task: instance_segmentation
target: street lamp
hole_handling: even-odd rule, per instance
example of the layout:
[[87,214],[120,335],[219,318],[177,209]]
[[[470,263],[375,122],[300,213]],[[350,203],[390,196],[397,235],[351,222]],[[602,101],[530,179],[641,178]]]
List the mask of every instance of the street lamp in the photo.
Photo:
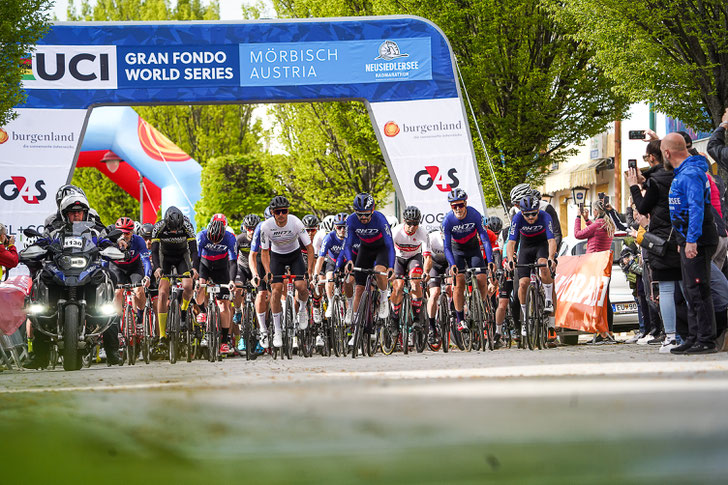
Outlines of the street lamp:
[[572,188],[572,200],[574,205],[578,206],[583,203],[585,203],[587,193],[588,189],[584,187],[579,186]]

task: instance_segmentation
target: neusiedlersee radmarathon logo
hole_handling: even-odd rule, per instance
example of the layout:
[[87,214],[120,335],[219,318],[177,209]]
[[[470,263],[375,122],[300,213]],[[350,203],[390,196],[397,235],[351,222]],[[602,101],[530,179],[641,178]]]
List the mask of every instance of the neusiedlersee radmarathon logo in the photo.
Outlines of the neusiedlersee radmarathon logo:
[[384,124],[383,131],[384,135],[388,137],[394,137],[401,133],[406,134],[414,134],[414,138],[425,138],[452,137],[463,136],[463,123],[460,119],[459,121],[450,123],[441,121],[423,124],[412,124],[398,123],[394,121],[389,121]]
[[0,197],[7,201],[13,201],[19,196],[28,204],[37,204],[46,198],[47,194],[44,188],[45,180],[38,180],[34,183],[26,183],[26,177],[14,176],[0,183]]
[[395,59],[409,56],[409,54],[403,53],[400,52],[400,48],[396,42],[389,40],[387,40],[380,45],[378,51],[380,55],[374,59],[377,60],[381,59],[387,61]]
[[451,181],[447,182],[446,183],[444,175],[437,166],[427,166],[422,170],[417,172],[414,177],[414,183],[417,188],[424,191],[430,189],[434,184],[440,192],[448,192],[459,186],[459,180],[457,177],[457,170],[453,168],[447,171],[447,175]]

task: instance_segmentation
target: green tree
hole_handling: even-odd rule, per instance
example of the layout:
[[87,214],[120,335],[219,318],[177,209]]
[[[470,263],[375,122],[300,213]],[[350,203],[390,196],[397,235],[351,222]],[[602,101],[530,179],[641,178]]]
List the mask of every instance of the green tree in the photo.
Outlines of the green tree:
[[0,126],[5,125],[18,115],[12,110],[14,106],[22,104],[25,100],[25,94],[22,89],[21,81],[26,68],[21,63],[21,59],[28,55],[33,49],[38,40],[46,33],[50,25],[50,18],[49,9],[51,2],[47,0],[1,0],[0,6]]
[[310,103],[278,105],[270,109],[282,129],[279,139],[288,156],[275,156],[267,166],[272,185],[300,204],[299,209],[305,212],[313,212],[320,216],[350,209],[354,195],[360,192],[371,193],[379,202],[392,191],[391,180],[368,115],[363,104],[358,102]]
[[[592,61],[593,54],[588,44],[571,39],[571,33],[555,22],[539,0],[434,0],[427,2],[416,0],[385,1],[381,0],[275,0],[274,4],[282,16],[315,17],[356,15],[410,14],[430,19],[444,31],[458,60],[463,79],[473,103],[476,120],[482,130],[486,147],[494,162],[499,183],[505,191],[525,180],[537,183],[546,175],[547,167],[569,156],[567,148],[603,131],[612,120],[626,115],[627,99],[613,93],[614,83]],[[497,200],[477,135],[473,132],[487,204],[496,204]]]
[[238,227],[247,213],[256,213],[261,215],[274,194],[265,177],[261,176],[261,166],[263,162],[261,154],[239,154],[235,155],[227,155],[210,159],[203,170],[201,179],[202,197],[195,206],[196,214],[196,221],[198,228],[204,228],[214,213],[222,212],[227,216],[229,225],[234,228]]
[[660,111],[687,123],[695,128],[708,131],[719,124],[724,110],[728,105],[728,10],[725,0],[648,0],[640,2],[624,2],[620,0],[549,0],[555,16],[567,29],[575,32],[574,38],[593,46],[596,53],[594,61],[616,84],[616,91],[635,101],[649,101]]
[[139,203],[96,168],[76,168],[71,183],[83,188],[86,193],[90,206],[97,211],[104,225],[114,224],[120,216],[138,219],[139,209]]

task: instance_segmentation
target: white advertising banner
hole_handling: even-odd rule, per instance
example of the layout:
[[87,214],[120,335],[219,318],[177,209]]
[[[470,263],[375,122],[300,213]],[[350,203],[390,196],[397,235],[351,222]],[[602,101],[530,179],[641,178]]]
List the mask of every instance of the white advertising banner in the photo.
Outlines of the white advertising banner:
[[23,247],[22,229],[33,228],[42,231],[42,225],[46,217],[56,211],[55,194],[59,187],[66,183],[80,137],[86,112],[82,109],[67,110],[49,109],[17,109],[19,116],[7,125],[0,127],[0,222],[6,225],[10,234],[15,236],[19,247]]
[[370,104],[378,136],[386,152],[384,155],[390,165],[390,172],[394,178],[404,204],[417,206],[423,213],[423,225],[428,230],[438,227],[444,216],[450,209],[446,196],[452,188],[462,188],[469,196],[468,203],[484,214],[484,201],[470,136],[468,124],[459,98],[375,103]]

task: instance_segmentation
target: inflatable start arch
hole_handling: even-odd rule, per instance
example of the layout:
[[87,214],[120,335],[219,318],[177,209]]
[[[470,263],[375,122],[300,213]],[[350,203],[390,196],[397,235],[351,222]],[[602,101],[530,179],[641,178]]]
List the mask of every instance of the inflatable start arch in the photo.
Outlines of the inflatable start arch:
[[[247,103],[348,100],[365,102],[400,202],[421,207],[425,226],[435,227],[449,209],[445,193],[458,186],[470,193],[470,203],[483,212],[483,196],[467,120],[455,73],[453,56],[445,35],[430,21],[412,17],[352,18],[238,22],[92,22],[55,24],[26,63],[24,86],[28,96],[15,121],[0,129],[0,198],[0,220],[10,226],[11,234],[39,224],[55,208],[53,195],[59,186],[70,180],[83,145],[86,151],[111,149],[128,162],[135,158],[124,152],[121,139],[104,138],[92,129],[96,116],[115,134],[123,131],[131,110],[102,111],[99,107],[125,105]],[[199,193],[199,166],[162,157],[149,167],[133,167],[155,172],[162,195],[162,210],[174,203],[191,215]]]

